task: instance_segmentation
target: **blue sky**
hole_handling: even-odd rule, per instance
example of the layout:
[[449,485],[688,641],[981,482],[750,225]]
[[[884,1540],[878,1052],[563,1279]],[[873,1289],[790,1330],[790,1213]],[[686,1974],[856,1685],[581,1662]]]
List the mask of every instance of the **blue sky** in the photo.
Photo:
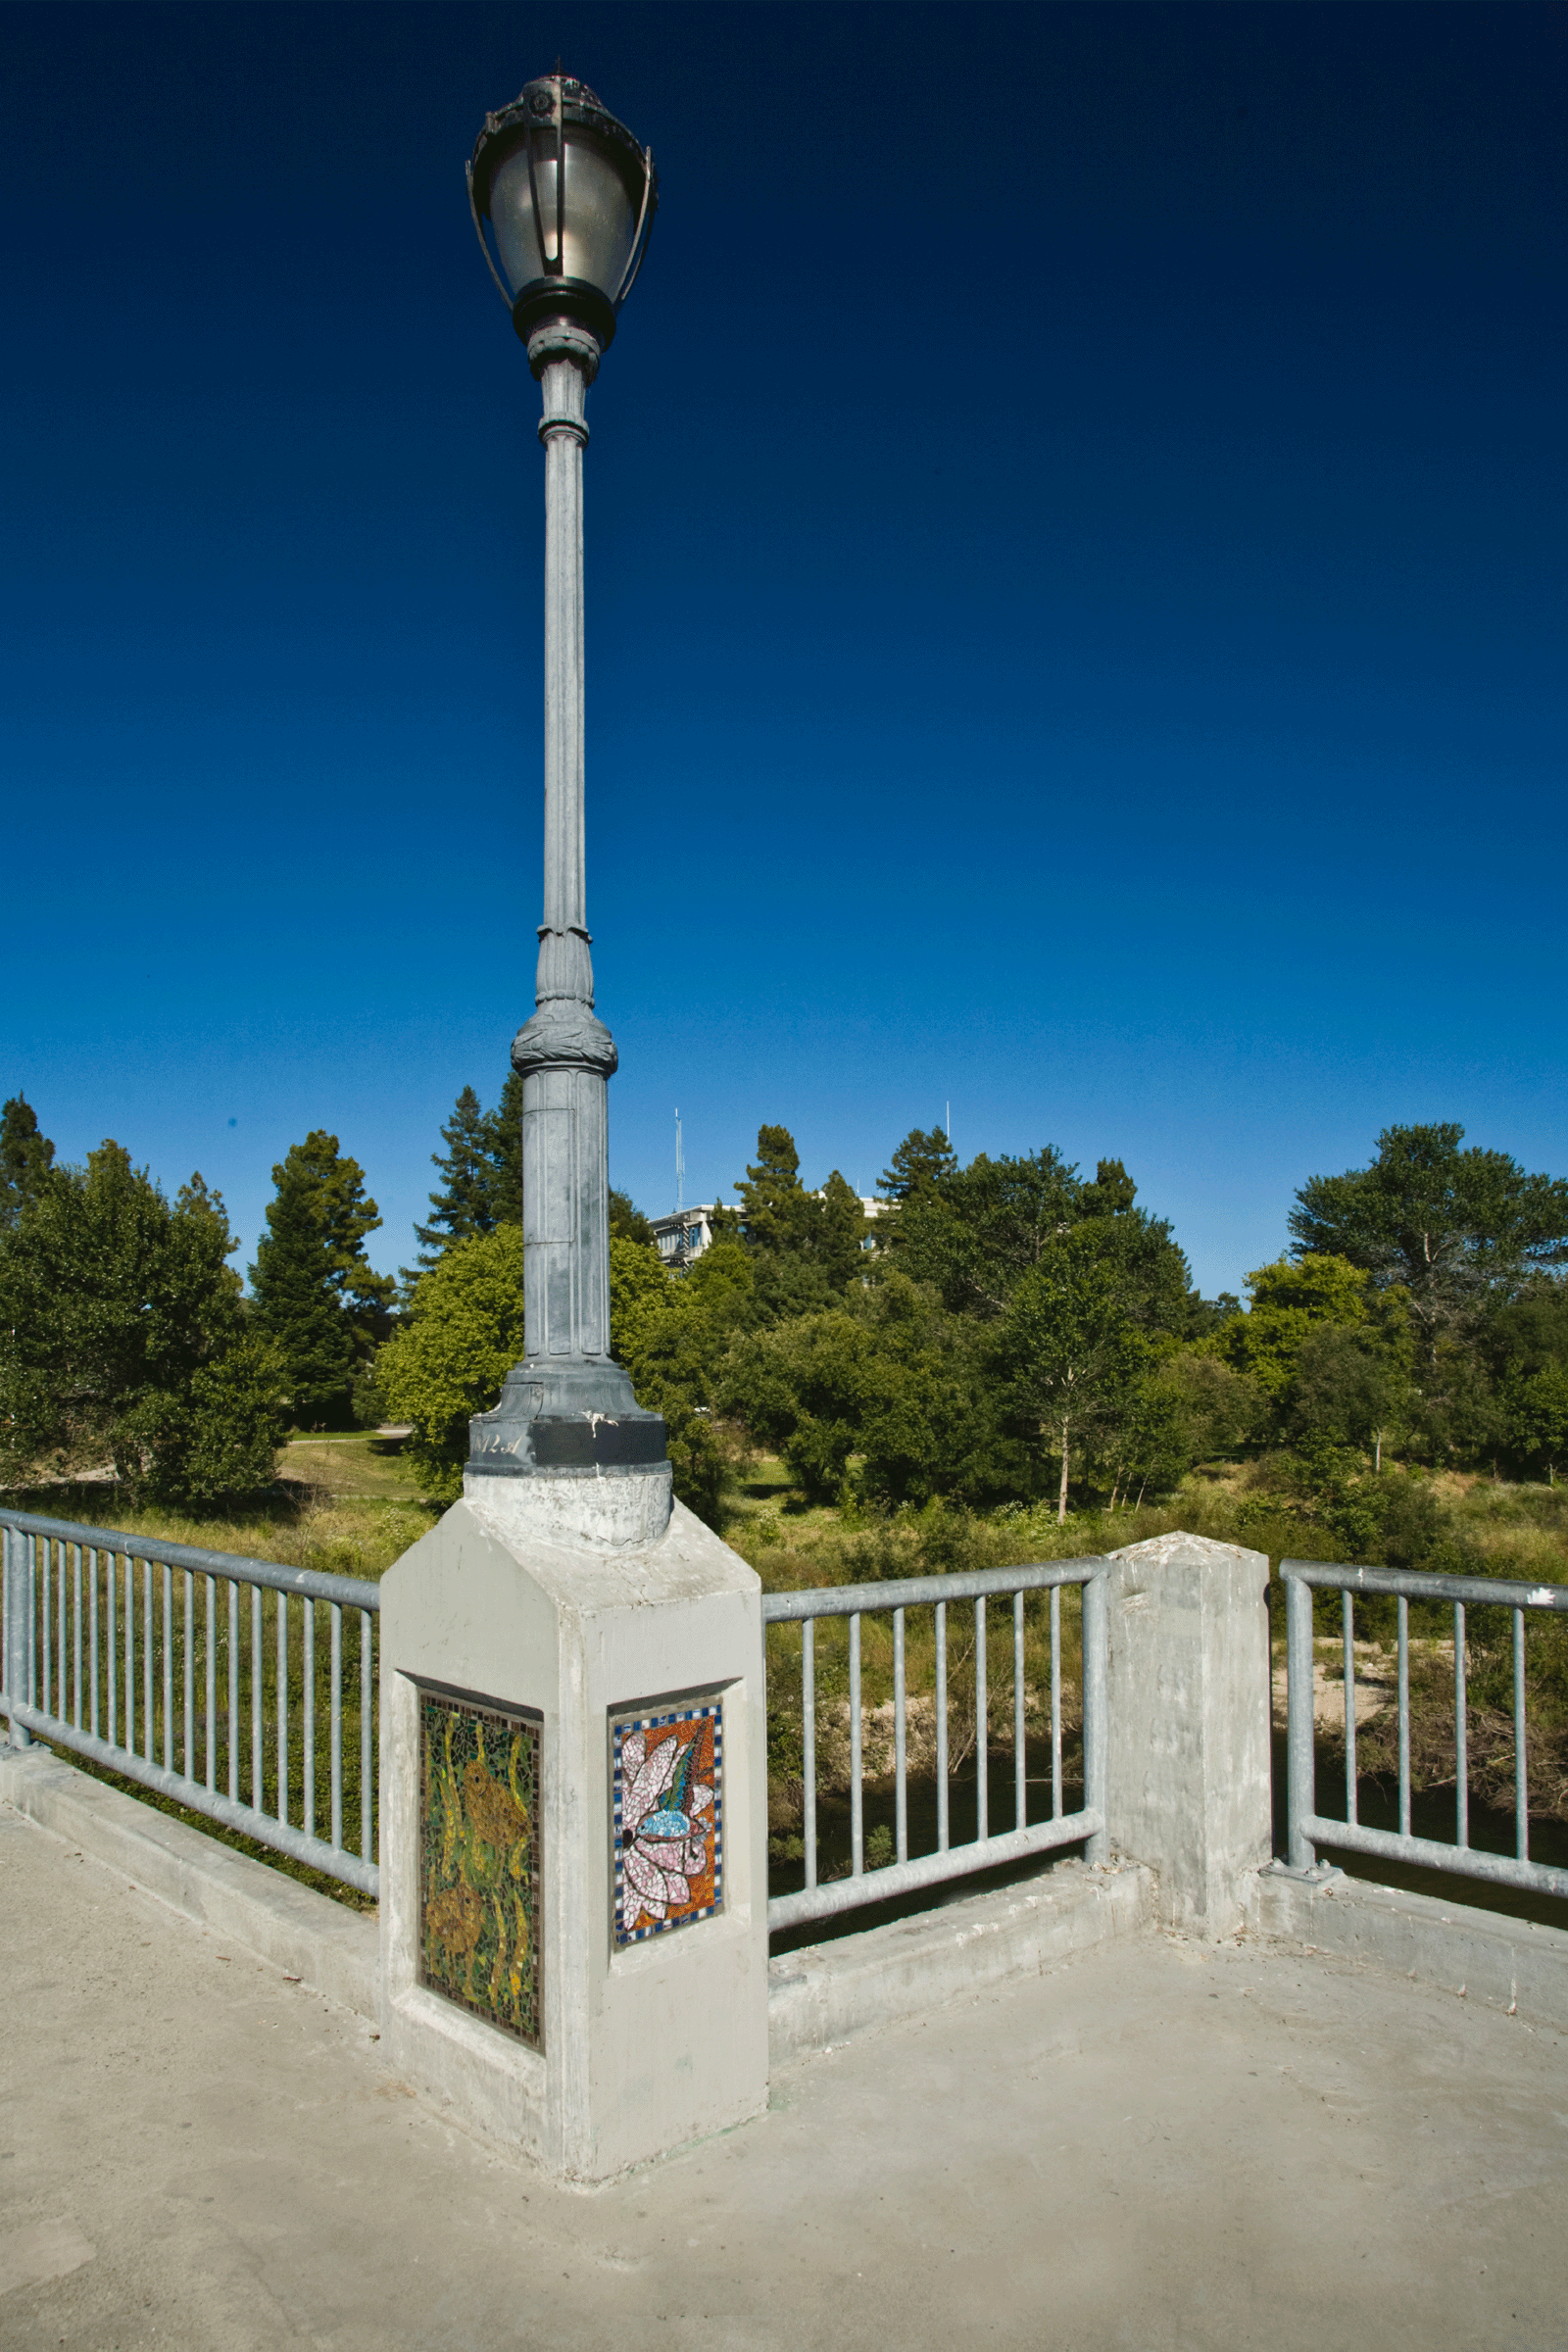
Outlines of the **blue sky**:
[[763,1120],[792,1128],[810,1182],[836,1166],[866,1191],[904,1132],[951,1113],[958,1150],[1122,1156],[1212,1293],[1281,1250],[1292,1192],[1307,1175],[1363,1163],[1387,1122],[1449,1118],[1538,1169],[1568,1170],[1562,1043],[1566,11],[1563,6],[1022,7],[8,8],[0,18],[0,177],[9,231],[0,683],[7,871],[0,1093],[23,1088],[68,1158],[113,1134],[172,1190],[195,1167],[223,1191],[250,1255],[281,1152],[318,1125],[358,1155],[385,1217],[377,1262],[408,1262],[442,1120],[465,1082],[493,1102],[530,999],[539,887],[541,469],[535,386],[471,240],[461,171],[481,116],[561,56],[656,148],[663,202],[647,266],[589,404],[589,891],[600,1004],[622,1053],[612,1094],[612,1176],[652,1211],[671,1203],[674,1105],[684,1118],[689,1200],[733,1187]]

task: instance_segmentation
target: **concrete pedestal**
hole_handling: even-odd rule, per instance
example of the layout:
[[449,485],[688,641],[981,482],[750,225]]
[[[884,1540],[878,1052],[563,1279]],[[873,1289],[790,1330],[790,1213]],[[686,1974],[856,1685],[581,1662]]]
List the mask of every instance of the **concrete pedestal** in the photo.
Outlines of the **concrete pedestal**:
[[1272,1849],[1267,1557],[1261,1553],[1174,1532],[1114,1553],[1107,1583],[1107,1830],[1112,1849],[1156,1871],[1156,1913],[1163,1926],[1213,1939],[1235,1934]]
[[469,1494],[385,1575],[381,1585],[382,2034],[394,2070],[475,2127],[566,2177],[593,2181],[744,2120],[765,2106],[767,2058],[765,1713],[760,1590],[755,1572],[678,1502],[663,1537],[642,1547],[546,1541],[515,1481],[469,1477]]

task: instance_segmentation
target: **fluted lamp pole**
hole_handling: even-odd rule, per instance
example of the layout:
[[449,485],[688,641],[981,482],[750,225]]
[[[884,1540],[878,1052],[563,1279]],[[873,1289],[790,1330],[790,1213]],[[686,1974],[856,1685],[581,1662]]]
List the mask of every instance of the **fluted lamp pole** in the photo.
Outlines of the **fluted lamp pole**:
[[486,117],[468,168],[470,205],[481,245],[542,390],[546,499],[545,564],[544,891],[534,1012],[513,1042],[512,1062],[523,1079],[522,1128],[525,1357],[508,1376],[497,1408],[472,1419],[466,1491],[522,1515],[549,1539],[627,1545],[657,1540],[669,1520],[670,1478],[662,1420],[637,1406],[627,1373],[610,1357],[607,1084],[618,1061],[610,1032],[596,1014],[585,894],[582,476],[586,398],[645,251],[658,199],[653,158],[583,83],[559,72],[528,82],[515,102]]

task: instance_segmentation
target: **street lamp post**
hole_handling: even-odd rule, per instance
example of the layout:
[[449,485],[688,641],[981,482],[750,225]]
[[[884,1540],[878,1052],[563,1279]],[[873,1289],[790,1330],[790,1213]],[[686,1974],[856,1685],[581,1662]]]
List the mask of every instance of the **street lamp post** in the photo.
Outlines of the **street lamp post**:
[[582,85],[557,71],[485,122],[468,172],[475,224],[542,389],[546,478],[545,884],[534,1011],[512,1048],[522,1080],[526,1348],[493,1412],[473,1418],[464,1495],[382,1577],[379,1625],[381,2057],[469,2127],[578,2180],[600,2180],[741,2123],[766,2107],[768,2039],[766,1689],[760,1579],[672,1494],[662,1420],[638,1408],[625,1373],[610,1357],[606,1089],[616,1052],[595,1009],[584,894],[581,482],[585,400],[645,245],[656,194],[652,160]]
[[618,1061],[611,1034],[596,1014],[585,894],[582,479],[586,398],[645,251],[658,197],[653,159],[584,84],[559,72],[527,83],[515,102],[486,117],[468,170],[470,204],[480,243],[542,390],[546,486],[544,785],[544,898],[536,977],[536,1010],[513,1042],[512,1062],[523,1079],[522,1127],[525,1358],[509,1374],[497,1408],[472,1419],[466,1487],[512,1480],[509,1502],[546,1532],[625,1545],[657,1540],[669,1520],[670,1478],[662,1420],[637,1406],[628,1376],[611,1357],[608,1223],[607,1084]]

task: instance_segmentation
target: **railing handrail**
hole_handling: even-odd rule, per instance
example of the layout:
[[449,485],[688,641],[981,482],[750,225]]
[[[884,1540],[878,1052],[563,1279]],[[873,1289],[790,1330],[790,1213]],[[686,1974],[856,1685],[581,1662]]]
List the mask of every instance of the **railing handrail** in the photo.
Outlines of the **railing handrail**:
[[883,1580],[845,1586],[764,1593],[762,1602],[764,1622],[784,1622],[845,1614],[863,1614],[893,1608],[907,1608],[966,1598],[979,1598],[1088,1582],[1109,1565],[1102,1555],[1049,1563],[1034,1563],[995,1570],[958,1572],[897,1580]]
[[1349,1590],[1464,1604],[1542,1608],[1568,1614],[1568,1585],[1529,1585],[1523,1582],[1436,1572],[1281,1559],[1279,1572],[1283,1580],[1297,1580],[1315,1589]]
[[0,1508],[0,1527],[77,1544],[137,1559],[256,1584],[306,1597],[379,1612],[379,1586],[374,1580],[341,1576],[192,1546],[172,1541]]
[[[1559,1897],[1568,1896],[1568,1871],[1531,1859],[1527,1749],[1525,1619],[1528,1613],[1568,1613],[1568,1587],[1349,1564],[1282,1560],[1279,1566],[1287,1602],[1288,1818],[1290,1868],[1300,1873],[1315,1870],[1318,1844]],[[1472,1845],[1469,1837],[1467,1607],[1501,1606],[1511,1611],[1515,1851],[1511,1857]],[[1452,1845],[1413,1833],[1409,1604],[1413,1599],[1446,1603],[1452,1610],[1455,1767],[1455,1841]],[[1391,1594],[1396,1598],[1396,1702],[1398,1831],[1384,1831],[1359,1822],[1356,1756],[1354,1598],[1357,1593]],[[1338,1820],[1317,1811],[1314,1682],[1314,1591],[1338,1591],[1342,1596],[1346,1817]]]
[[[1090,1862],[1103,1860],[1106,1833],[1106,1585],[1110,1561],[1095,1557],[763,1594],[764,1625],[800,1623],[805,1886],[797,1892],[769,1897],[766,1917],[773,1932],[838,1913],[1081,1842]],[[848,1618],[851,1865],[849,1875],[819,1882],[817,1867],[815,1625],[830,1616]],[[893,1618],[895,1860],[866,1870],[864,1855],[860,1622],[883,1613]],[[908,1854],[906,1611],[930,1605],[935,1611],[936,1852]],[[947,1649],[948,1603],[974,1603],[976,1836],[955,1846],[950,1842]],[[990,1686],[986,1666],[986,1622],[993,1597],[1012,1600],[1013,1828],[1004,1831],[990,1827],[988,1775]],[[1025,1753],[1025,1594],[1032,1591],[1050,1591],[1051,1819],[1029,1823]],[[1074,1813],[1066,1811],[1063,1790],[1060,1591],[1076,1583],[1083,1588],[1083,1803]]]

